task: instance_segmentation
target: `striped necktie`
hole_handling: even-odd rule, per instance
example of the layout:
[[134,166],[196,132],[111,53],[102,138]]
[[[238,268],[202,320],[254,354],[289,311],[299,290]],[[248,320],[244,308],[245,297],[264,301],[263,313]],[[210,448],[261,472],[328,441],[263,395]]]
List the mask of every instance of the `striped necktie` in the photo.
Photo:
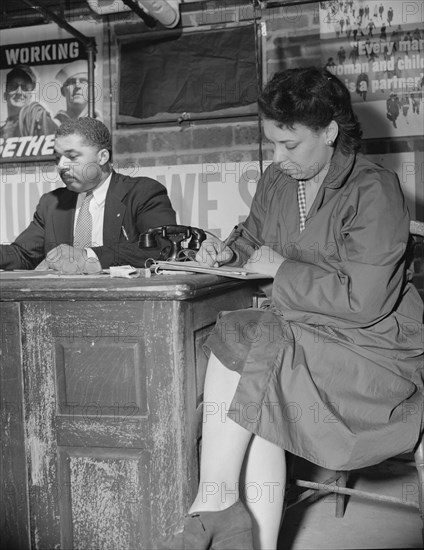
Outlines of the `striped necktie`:
[[299,228],[301,233],[305,227],[306,215],[306,199],[305,186],[305,182],[299,179],[298,184],[298,194],[299,216]]
[[92,229],[93,223],[92,216],[89,209],[90,203],[93,197],[92,191],[88,191],[82,203],[78,216],[74,232],[74,241],[73,245],[77,248],[83,248],[92,246]]

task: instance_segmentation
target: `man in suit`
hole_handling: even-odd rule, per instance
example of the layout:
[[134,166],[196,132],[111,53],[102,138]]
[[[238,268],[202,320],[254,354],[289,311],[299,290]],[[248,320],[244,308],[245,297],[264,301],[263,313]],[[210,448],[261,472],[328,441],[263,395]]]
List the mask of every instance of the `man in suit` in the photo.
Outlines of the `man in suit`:
[[59,174],[66,187],[57,189],[42,196],[30,225],[9,245],[0,245],[0,268],[7,270],[20,269],[49,268],[68,273],[80,273],[95,272],[111,266],[129,264],[135,267],[144,267],[146,258],[159,258],[161,247],[144,249],[138,247],[138,236],[152,227],[176,223],[176,218],[165,187],[155,180],[144,177],[134,178],[119,174],[112,169],[112,149],[110,132],[103,123],[93,118],[85,117],[63,123],[56,133],[55,151]]

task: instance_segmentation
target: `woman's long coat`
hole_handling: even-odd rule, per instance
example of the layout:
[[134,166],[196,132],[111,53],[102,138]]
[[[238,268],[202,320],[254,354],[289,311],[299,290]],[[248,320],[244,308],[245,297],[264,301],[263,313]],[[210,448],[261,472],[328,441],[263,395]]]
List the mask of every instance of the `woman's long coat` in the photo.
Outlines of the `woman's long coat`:
[[331,469],[352,469],[376,463],[388,457],[413,448],[418,439],[422,424],[422,398],[424,374],[423,351],[423,305],[405,267],[410,217],[395,173],[369,162],[362,154],[346,156],[336,150],[328,173],[307,216],[305,229],[300,233],[297,200],[297,181],[286,175],[274,164],[267,169],[260,181],[247,220],[239,226],[230,243],[240,266],[260,245],[267,245],[286,258],[277,273],[270,291],[271,302],[262,309],[251,309],[222,314],[206,344],[228,368],[238,371],[241,377],[229,416],[247,429],[312,462]]

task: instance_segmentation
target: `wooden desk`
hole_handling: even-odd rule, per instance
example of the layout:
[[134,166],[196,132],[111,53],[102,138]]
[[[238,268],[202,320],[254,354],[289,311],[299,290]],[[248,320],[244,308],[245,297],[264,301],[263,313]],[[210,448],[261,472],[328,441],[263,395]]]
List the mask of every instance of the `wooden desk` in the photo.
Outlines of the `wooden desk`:
[[219,311],[249,307],[253,287],[242,281],[206,275],[155,276],[149,279],[71,278],[32,278],[0,272],[1,298],[1,427],[2,451],[1,457],[2,491],[0,521],[2,547],[14,550],[32,548],[48,549],[119,550],[152,549],[166,526],[177,522],[187,510],[196,489],[198,476],[196,431],[207,359],[201,346]]

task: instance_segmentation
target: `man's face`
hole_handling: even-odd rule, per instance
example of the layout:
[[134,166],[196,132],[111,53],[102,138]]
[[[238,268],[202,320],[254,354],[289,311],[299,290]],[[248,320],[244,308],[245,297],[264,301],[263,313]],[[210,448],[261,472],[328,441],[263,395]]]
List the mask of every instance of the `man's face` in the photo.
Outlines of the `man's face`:
[[33,82],[28,78],[23,75],[21,76],[15,76],[7,82],[4,98],[7,104],[8,110],[8,114],[11,115],[17,114],[22,108],[30,103],[33,99],[34,89],[35,87]]
[[68,189],[78,193],[86,192],[94,188],[102,181],[101,156],[99,147],[93,146],[89,144],[84,137],[78,134],[73,134],[66,136],[60,136],[55,139],[55,153],[59,174],[62,180]]
[[71,105],[75,106],[86,105],[88,101],[88,82],[87,77],[81,76],[79,77],[74,77],[67,79],[63,87],[63,92],[66,100],[67,106]]

